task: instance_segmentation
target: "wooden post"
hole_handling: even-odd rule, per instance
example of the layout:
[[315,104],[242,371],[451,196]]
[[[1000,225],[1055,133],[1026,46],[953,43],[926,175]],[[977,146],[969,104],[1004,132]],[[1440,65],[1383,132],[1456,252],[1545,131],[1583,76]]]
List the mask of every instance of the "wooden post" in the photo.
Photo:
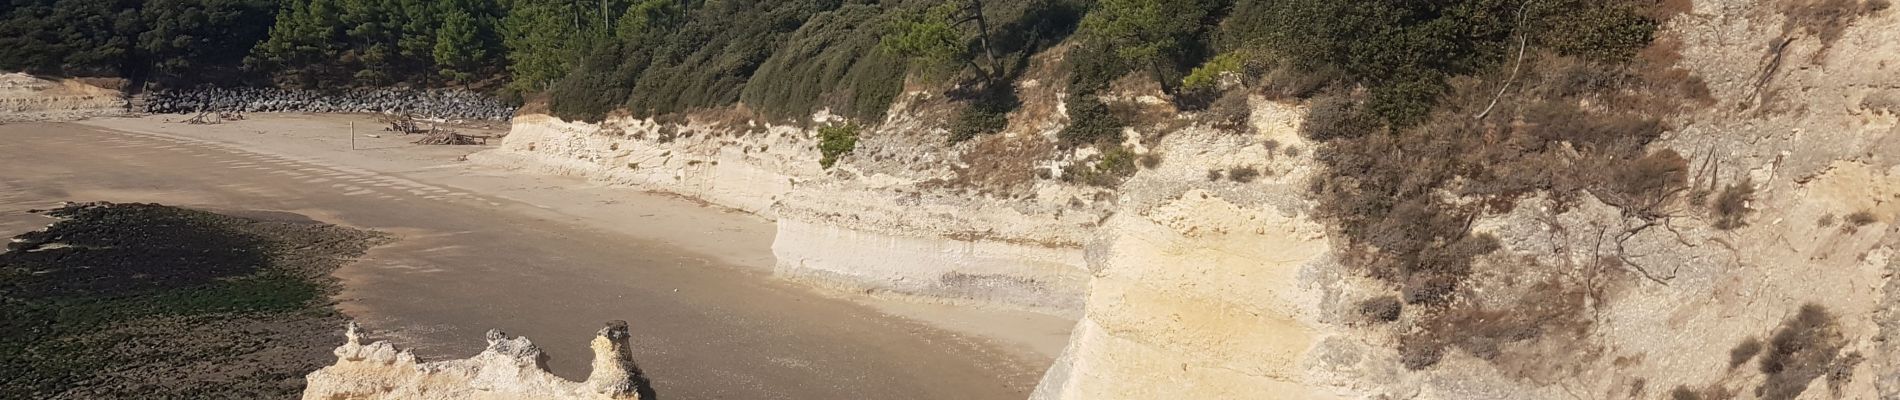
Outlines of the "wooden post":
[[351,150],[356,150],[357,146],[356,143],[356,136],[355,124],[353,120],[350,124],[350,132],[351,146]]

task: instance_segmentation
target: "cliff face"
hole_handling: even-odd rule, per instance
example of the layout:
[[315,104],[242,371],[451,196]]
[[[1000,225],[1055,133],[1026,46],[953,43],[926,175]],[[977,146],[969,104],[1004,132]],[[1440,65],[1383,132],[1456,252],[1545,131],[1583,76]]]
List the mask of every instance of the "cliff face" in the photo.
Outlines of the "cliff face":
[[0,122],[19,121],[63,120],[78,119],[93,116],[118,115],[126,112],[126,103],[118,91],[94,86],[71,80],[45,80],[21,73],[0,74]]
[[[1062,165],[1048,140],[1060,126],[1060,115],[1049,110],[1025,111],[1012,124],[1011,133],[952,146],[945,143],[946,131],[934,125],[948,114],[940,98],[913,93],[902,99],[884,123],[859,133],[856,147],[831,169],[820,167],[817,130],[768,124],[711,112],[671,122],[617,118],[594,124],[570,122],[544,115],[521,115],[499,149],[471,156],[471,161],[525,170],[584,177],[600,182],[686,196],[718,206],[746,211],[777,221],[779,231],[774,247],[776,275],[834,289],[924,301],[1001,307],[1072,316],[1079,314],[1089,278],[1082,247],[1113,208],[1113,191],[1036,177],[1037,169],[1051,174]],[[1045,87],[1027,90],[1025,98],[1053,104],[1058,93]],[[816,125],[844,123],[823,111],[812,118]]]
[[[1078,325],[1065,352],[1032,399],[1175,398],[1256,398],[1266,393],[1282,398],[1327,398],[1322,369],[1312,369],[1308,351],[1327,333],[1325,306],[1331,302],[1315,286],[1338,277],[1337,265],[1331,262],[1325,226],[1309,218],[1301,183],[1311,171],[1310,152],[1283,149],[1311,148],[1295,131],[1300,108],[1254,99],[1254,135],[1195,129],[1170,134],[1154,148],[1168,162],[1136,175],[1122,187],[1121,210],[1108,220],[1091,246],[1089,261],[1095,270],[1085,317]],[[1206,179],[1207,171],[1246,167],[1263,170],[1262,177],[1249,182]]]
[[1070,200],[1089,203],[1079,189],[1052,184],[1036,193],[1061,197],[1004,198],[939,187],[953,173],[916,166],[947,165],[948,151],[907,154],[943,144],[895,135],[906,130],[930,131],[915,124],[894,121],[862,135],[865,141],[834,170],[819,168],[815,132],[787,126],[756,125],[740,128],[712,123],[663,124],[637,120],[612,120],[598,125],[562,121],[543,115],[520,116],[500,149],[470,157],[473,161],[513,168],[586,177],[592,180],[681,195],[777,220],[779,235],[774,245],[777,275],[837,289],[953,303],[977,303],[1058,314],[1079,312],[1087,278],[1080,246],[1101,213],[1100,206],[1073,209]]
[[1054,149],[1052,135],[1066,121],[1058,90],[1027,81],[1022,110],[1005,133],[946,145],[928,96],[911,94],[834,169],[819,168],[815,132],[794,127],[712,121],[668,124],[623,119],[592,126],[523,115],[501,150],[481,156],[483,161],[563,173],[692,197],[777,219],[778,274],[833,287],[933,300],[1019,307],[1081,317],[1069,346],[1035,395],[1037,399],[1238,398],[1399,398],[1480,399],[1613,398],[1880,398],[1900,396],[1894,332],[1895,217],[1900,211],[1900,73],[1900,16],[1873,5],[1846,14],[1822,12],[1856,4],[1822,1],[1701,1],[1670,20],[1656,43],[1678,55],[1671,70],[1705,81],[1712,102],[1673,117],[1649,151],[1673,150],[1689,161],[1686,187],[1653,215],[1635,215],[1585,192],[1560,203],[1549,192],[1527,196],[1470,220],[1471,231],[1496,237],[1499,249],[1476,259],[1456,305],[1432,311],[1408,310],[1400,289],[1347,265],[1331,226],[1313,215],[1314,149],[1323,147],[1296,134],[1307,106],[1252,98],[1248,134],[1183,123],[1131,128],[1130,149],[1155,161],[1112,190],[1059,180],[1065,167],[1093,151]]

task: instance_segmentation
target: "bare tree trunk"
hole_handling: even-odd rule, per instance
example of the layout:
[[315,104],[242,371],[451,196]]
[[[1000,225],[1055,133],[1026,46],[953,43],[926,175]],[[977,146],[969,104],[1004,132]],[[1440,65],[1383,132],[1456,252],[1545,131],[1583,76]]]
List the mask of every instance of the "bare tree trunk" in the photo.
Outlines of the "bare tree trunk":
[[979,73],[986,84],[992,82],[996,79],[994,74],[979,65],[972,59],[966,59],[965,60],[969,67]]
[[969,11],[977,23],[979,32],[978,33],[979,42],[985,53],[989,65],[996,70],[992,75],[1001,75],[1000,64],[998,64],[994,49],[991,44],[990,35],[986,19],[983,14],[983,9],[982,0],[970,0],[969,5],[970,9]]
[[1155,80],[1161,87],[1163,92],[1171,95],[1176,94],[1177,87],[1172,80],[1168,78],[1164,72],[1161,61],[1157,58],[1151,58],[1148,63],[1150,72]]

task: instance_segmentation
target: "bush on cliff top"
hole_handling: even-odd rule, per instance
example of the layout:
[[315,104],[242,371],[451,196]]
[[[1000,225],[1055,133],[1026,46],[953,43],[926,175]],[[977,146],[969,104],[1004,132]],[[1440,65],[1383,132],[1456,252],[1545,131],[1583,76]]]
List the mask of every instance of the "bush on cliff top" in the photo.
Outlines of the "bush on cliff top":
[[858,139],[858,128],[854,125],[833,125],[819,128],[820,149],[821,155],[820,163],[823,168],[831,168],[839,158],[850,153],[855,149]]

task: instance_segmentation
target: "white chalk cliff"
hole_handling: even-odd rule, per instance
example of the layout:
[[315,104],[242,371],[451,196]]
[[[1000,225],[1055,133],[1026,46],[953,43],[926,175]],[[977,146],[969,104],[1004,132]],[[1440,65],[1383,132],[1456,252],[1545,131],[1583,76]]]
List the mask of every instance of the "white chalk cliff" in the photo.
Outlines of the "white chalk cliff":
[[[1114,190],[1064,182],[1061,168],[1091,150],[1052,150],[1052,135],[1065,123],[1059,91],[1030,78],[1008,131],[959,144],[945,144],[927,95],[909,94],[832,169],[819,168],[816,132],[796,127],[707,119],[673,124],[623,118],[590,125],[534,114],[520,116],[500,149],[472,157],[478,162],[563,174],[695,198],[777,220],[777,275],[822,286],[927,301],[1027,309],[1080,319],[1068,347],[1034,395],[1037,400],[1410,398],[1423,399],[1900,398],[1900,327],[1893,275],[1900,270],[1900,233],[1893,222],[1900,209],[1900,12],[1888,10],[1862,16],[1830,43],[1797,34],[1777,48],[1786,31],[1776,2],[1707,0],[1669,21],[1658,40],[1680,45],[1676,67],[1705,80],[1716,104],[1675,117],[1650,151],[1672,150],[1693,159],[1702,185],[1747,183],[1755,189],[1749,226],[1720,230],[1702,206],[1680,206],[1659,229],[1631,229],[1631,218],[1585,192],[1570,207],[1553,207],[1536,195],[1472,221],[1470,229],[1497,237],[1500,249],[1474,262],[1470,301],[1482,311],[1529,303],[1582,310],[1539,330],[1488,343],[1483,354],[1449,350],[1429,368],[1410,368],[1399,350],[1403,323],[1368,321],[1359,306],[1398,290],[1341,265],[1329,227],[1314,218],[1308,188],[1317,147],[1296,134],[1306,106],[1253,98],[1249,135],[1203,128],[1131,130],[1130,148],[1159,160]],[[1746,366],[1737,344],[1792,333],[1794,317],[1810,306],[1828,310],[1832,324],[1816,333],[1829,361],[1796,375]],[[405,371],[361,375],[393,383],[438,380],[498,387],[474,371],[442,375],[395,352],[350,344],[344,361],[311,379],[347,388],[341,371]],[[1211,180],[1208,172],[1240,167],[1263,171],[1258,180]],[[546,383],[561,396],[602,396],[590,383]],[[1770,384],[1806,389],[1789,398],[1759,389]],[[529,365],[491,345],[498,365]],[[1759,60],[1782,60],[1766,80]],[[1612,251],[1634,262],[1600,263]],[[1588,291],[1546,290],[1551,281]]]

